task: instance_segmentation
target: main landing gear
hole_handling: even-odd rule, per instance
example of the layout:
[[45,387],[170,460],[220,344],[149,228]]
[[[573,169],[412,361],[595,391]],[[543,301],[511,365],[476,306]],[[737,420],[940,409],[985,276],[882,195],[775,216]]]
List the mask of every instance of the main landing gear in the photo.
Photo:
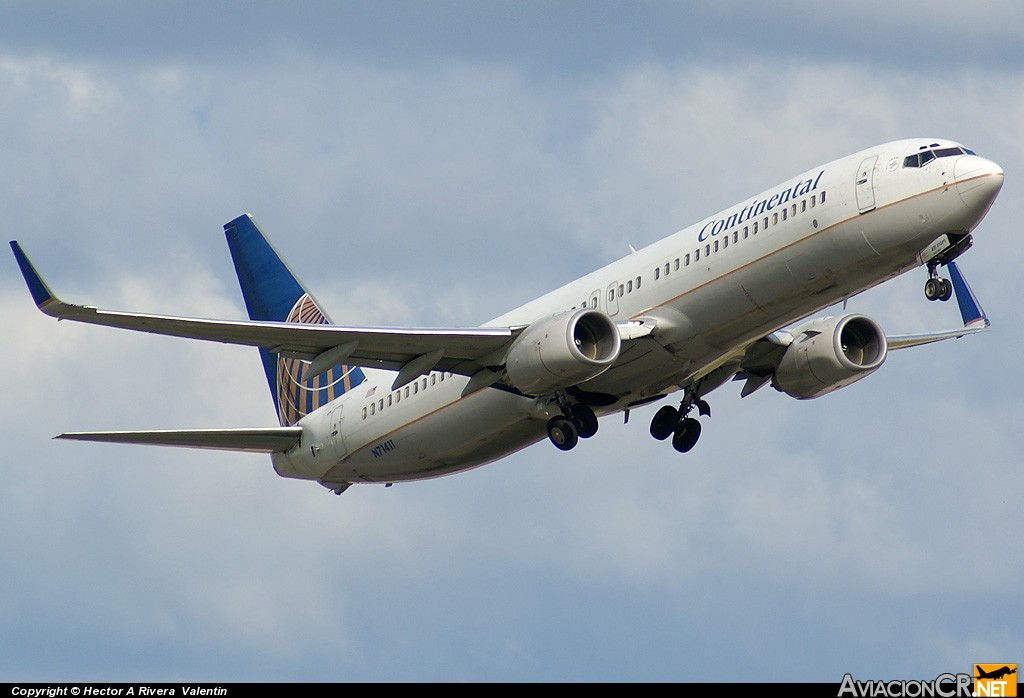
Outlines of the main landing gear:
[[570,450],[576,446],[580,438],[590,438],[598,432],[598,418],[594,412],[589,406],[582,403],[570,403],[564,395],[558,394],[557,399],[563,414],[551,418],[547,424],[547,432],[549,438],[556,448],[566,451]]
[[701,423],[695,418],[688,416],[696,406],[699,416],[710,416],[711,412],[710,407],[706,401],[700,398],[698,393],[688,387],[679,409],[669,406],[665,406],[658,410],[651,423],[650,432],[655,439],[664,440],[671,436],[673,448],[679,452],[685,453],[691,450],[697,442],[701,433]]
[[924,291],[926,298],[930,301],[940,300],[947,301],[952,297],[953,293],[952,283],[948,279],[942,278],[938,275],[937,269],[939,262],[937,261],[928,262],[929,277],[924,286]]

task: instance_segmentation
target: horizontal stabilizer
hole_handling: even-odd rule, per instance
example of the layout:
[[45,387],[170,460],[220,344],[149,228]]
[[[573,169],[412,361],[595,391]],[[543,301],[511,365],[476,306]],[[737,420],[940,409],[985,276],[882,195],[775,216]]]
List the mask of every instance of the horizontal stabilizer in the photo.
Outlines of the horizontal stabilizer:
[[262,453],[285,452],[299,441],[302,433],[301,426],[285,427],[221,429],[79,432],[63,433],[54,438],[61,439],[114,443],[171,446]]

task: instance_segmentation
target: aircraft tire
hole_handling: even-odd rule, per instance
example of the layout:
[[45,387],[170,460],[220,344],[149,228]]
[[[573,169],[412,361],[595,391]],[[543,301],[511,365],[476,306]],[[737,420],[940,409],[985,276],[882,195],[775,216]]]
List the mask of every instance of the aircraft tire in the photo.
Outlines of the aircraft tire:
[[938,300],[942,296],[943,288],[942,279],[938,278],[930,278],[926,281],[924,289],[925,297],[930,301]]
[[566,417],[556,416],[548,421],[547,428],[548,437],[558,450],[569,451],[577,445],[579,438],[579,434],[573,422]]
[[701,433],[701,424],[697,419],[688,417],[682,421],[679,427],[675,432],[672,443],[675,450],[682,453],[688,452],[696,445]]
[[658,410],[651,422],[650,431],[652,437],[658,440],[664,440],[671,436],[679,423],[679,411],[675,408],[671,406],[665,406]]
[[945,279],[940,279],[941,283],[941,292],[938,300],[945,302],[950,300],[953,294],[953,289],[952,284],[949,280]]
[[597,432],[599,425],[598,418],[590,407],[581,403],[572,405],[570,417],[577,430],[579,437],[584,439],[593,437]]

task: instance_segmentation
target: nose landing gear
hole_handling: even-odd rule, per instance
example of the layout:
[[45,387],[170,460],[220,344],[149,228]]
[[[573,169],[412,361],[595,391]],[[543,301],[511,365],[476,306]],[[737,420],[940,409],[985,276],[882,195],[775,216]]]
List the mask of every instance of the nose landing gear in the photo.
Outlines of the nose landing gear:
[[953,294],[953,290],[952,283],[947,279],[939,277],[937,269],[938,265],[938,261],[933,261],[928,264],[929,277],[924,286],[924,291],[926,298],[930,301],[940,300],[944,302],[949,300]]

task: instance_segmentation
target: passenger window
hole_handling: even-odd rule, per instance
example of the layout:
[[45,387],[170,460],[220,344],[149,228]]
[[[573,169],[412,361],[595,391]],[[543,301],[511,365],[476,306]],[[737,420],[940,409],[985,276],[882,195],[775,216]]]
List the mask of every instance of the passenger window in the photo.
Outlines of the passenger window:
[[766,216],[763,220],[763,222],[762,229],[766,230],[768,228],[769,222],[769,218]]
[[631,280],[627,282],[626,292],[631,294],[633,284],[632,280]]
[[384,401],[382,397],[379,401],[378,408],[381,411],[383,411],[384,407]]
[[609,302],[614,301],[615,297],[615,292],[614,288],[610,289],[609,290]]
[[362,409],[362,419],[364,419],[364,421],[367,417],[367,409],[368,408],[364,407]]
[[664,272],[667,276],[670,272],[670,264],[668,263],[667,262],[664,266]]
[[[759,222],[755,221],[752,226],[752,231],[755,235],[756,234],[758,230],[758,223]],[[747,237],[746,232],[746,228],[745,226],[744,233],[744,237],[746,238]]]
[[413,394],[418,394],[418,382],[413,382],[412,386],[413,390]]
[[783,221],[787,220],[787,215],[788,211],[787,209],[783,209],[782,212],[782,219]]
[[719,241],[717,240],[715,241],[714,242],[714,252],[717,252],[719,249]]
[[660,277],[660,268],[655,268],[655,278],[657,281]]
[[738,239],[739,232],[737,229],[733,234],[733,244],[737,243],[739,238]]
[[638,276],[637,278],[636,276],[636,289],[639,290],[641,286],[641,281],[642,277]]
[[396,404],[400,402],[402,395],[401,390],[397,390],[395,394],[395,402]]
[[410,395],[410,387],[406,386],[404,389],[404,393],[406,398],[408,398]]
[[820,201],[823,205],[825,203],[826,197],[826,192],[823,191],[820,196]]
[[393,397],[390,393],[387,398],[387,406],[391,408],[393,401]]
[[694,260],[695,262],[699,260],[700,258],[700,252],[699,247],[694,253]]
[[[705,257],[710,256],[711,252],[710,244],[709,244],[705,246],[704,253]],[[716,244],[717,246],[717,241]]]
[[805,212],[807,207],[807,203],[806,200],[802,200],[801,203],[801,212]]
[[430,383],[431,385],[435,385],[437,380],[436,374],[432,373],[430,376]]
[[772,214],[772,225],[777,225],[778,223],[778,219],[779,215],[777,212]]
[[688,252],[684,257],[684,266],[688,266],[690,262],[690,256]]
[[810,207],[813,208],[815,207],[816,201],[816,197],[812,197],[810,201]]
[[729,235],[725,236],[722,242],[722,245],[723,249],[728,247],[729,241],[729,237],[727,236]]
[[680,268],[680,260],[681,259],[677,258],[674,261],[674,270],[678,271]]
[[624,293],[624,288],[622,284],[619,284],[618,289],[618,297],[622,297]]
[[371,402],[370,406],[370,415],[374,415],[375,413],[375,403]]

